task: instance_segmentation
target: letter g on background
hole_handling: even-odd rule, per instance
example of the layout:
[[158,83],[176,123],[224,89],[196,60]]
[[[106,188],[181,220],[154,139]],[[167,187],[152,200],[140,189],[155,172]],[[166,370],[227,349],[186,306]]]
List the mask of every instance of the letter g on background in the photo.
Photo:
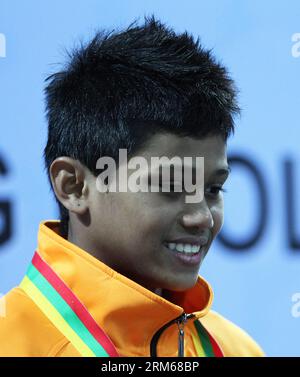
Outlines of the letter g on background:
[[[5,198],[4,200],[0,195],[0,249],[1,251],[1,246],[11,238],[12,234],[12,205],[11,201]],[[0,188],[1,186],[1,180],[7,176],[8,172],[7,166],[6,165],[3,159],[0,154]]]

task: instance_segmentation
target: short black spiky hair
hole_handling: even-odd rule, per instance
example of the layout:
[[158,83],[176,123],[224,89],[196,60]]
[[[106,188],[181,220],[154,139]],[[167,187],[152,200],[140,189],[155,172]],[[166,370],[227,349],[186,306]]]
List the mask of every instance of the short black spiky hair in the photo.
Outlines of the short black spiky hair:
[[[98,158],[105,155],[117,159],[120,148],[126,148],[129,156],[142,146],[154,132],[165,131],[184,136],[187,135],[199,138],[215,134],[221,134],[225,141],[234,130],[234,117],[238,110],[235,87],[225,68],[216,62],[210,51],[203,49],[199,42],[186,32],[178,34],[151,16],[140,26],[135,22],[121,32],[98,32],[90,42],[69,54],[70,58],[64,69],[48,77],[45,90],[48,125],[48,141],[44,151],[45,165],[49,176],[49,167],[58,156],[68,156],[78,160],[97,175],[96,164]],[[66,237],[68,225],[68,212],[58,200],[61,220],[61,233]]]

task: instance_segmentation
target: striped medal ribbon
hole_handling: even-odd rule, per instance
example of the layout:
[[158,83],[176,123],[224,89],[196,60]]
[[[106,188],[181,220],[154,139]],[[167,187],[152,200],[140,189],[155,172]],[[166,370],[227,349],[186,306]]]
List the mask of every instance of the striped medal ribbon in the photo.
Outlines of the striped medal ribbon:
[[25,276],[20,285],[21,287],[62,334],[69,340],[82,356],[93,357],[115,357],[119,356],[113,343],[105,333],[99,326],[85,307],[75,295],[61,279],[41,257],[36,251]]
[[198,319],[194,321],[194,326],[196,330],[197,336],[192,333],[192,337],[197,354],[198,357],[224,357],[224,355],[220,347],[216,341],[212,336],[205,328]]

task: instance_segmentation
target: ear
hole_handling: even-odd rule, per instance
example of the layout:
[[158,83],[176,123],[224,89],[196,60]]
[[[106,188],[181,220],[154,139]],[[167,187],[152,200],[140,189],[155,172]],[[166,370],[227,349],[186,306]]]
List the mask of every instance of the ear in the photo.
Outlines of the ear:
[[80,162],[69,157],[59,157],[52,162],[49,171],[53,189],[57,198],[63,205],[66,209],[79,215],[83,215],[88,209],[87,202],[87,196],[88,192],[87,181],[85,175],[85,167]]

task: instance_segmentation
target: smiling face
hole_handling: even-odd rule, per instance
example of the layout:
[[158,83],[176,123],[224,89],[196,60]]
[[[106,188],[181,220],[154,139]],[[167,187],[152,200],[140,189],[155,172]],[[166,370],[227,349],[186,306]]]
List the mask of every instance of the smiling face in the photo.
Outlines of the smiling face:
[[[156,134],[149,141],[137,154],[146,158],[150,166],[150,158],[154,156],[166,156],[170,158],[175,156],[184,157],[204,157],[204,199],[199,203],[186,203],[186,192],[177,193],[151,192],[119,192],[100,193],[96,187],[96,177],[86,171],[86,187],[85,204],[89,213],[89,219],[87,223],[81,220],[79,215],[70,212],[70,225],[69,240],[81,247],[115,270],[145,287],[153,291],[159,288],[177,291],[183,291],[194,286],[197,280],[199,268],[213,240],[219,232],[223,222],[223,199],[221,189],[228,175],[228,169],[225,143],[221,137],[217,136],[207,137],[199,140],[189,137],[182,137],[171,134]],[[185,253],[190,251],[196,252],[193,256]]]

